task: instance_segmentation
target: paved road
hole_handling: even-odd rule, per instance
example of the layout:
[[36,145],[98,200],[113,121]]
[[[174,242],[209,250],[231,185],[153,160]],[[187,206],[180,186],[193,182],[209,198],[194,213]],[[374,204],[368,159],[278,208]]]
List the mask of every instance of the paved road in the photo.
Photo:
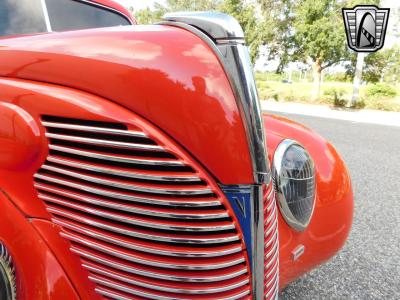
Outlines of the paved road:
[[348,241],[340,253],[329,262],[294,282],[282,292],[280,299],[400,299],[400,128],[378,125],[365,124],[329,119],[283,114],[289,118],[302,123],[314,129],[333,143],[346,162],[352,177],[355,196],[355,212],[353,228]]

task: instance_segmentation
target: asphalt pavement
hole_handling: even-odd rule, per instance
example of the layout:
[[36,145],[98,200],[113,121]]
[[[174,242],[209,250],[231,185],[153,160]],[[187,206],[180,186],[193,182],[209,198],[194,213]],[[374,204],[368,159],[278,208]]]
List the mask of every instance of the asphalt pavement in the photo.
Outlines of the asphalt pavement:
[[400,299],[400,127],[369,124],[283,113],[278,113],[288,118],[300,122],[313,129],[326,138],[334,145],[345,161],[351,173],[355,198],[355,211],[353,227],[348,240],[343,249],[327,263],[305,275],[289,285],[280,295],[280,299]]

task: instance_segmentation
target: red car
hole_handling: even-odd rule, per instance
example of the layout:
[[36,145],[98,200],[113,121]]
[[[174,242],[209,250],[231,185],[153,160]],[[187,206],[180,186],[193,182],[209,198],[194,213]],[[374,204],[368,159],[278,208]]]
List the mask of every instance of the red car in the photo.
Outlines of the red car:
[[175,13],[166,15],[160,25],[138,26],[127,11],[111,1],[67,0],[36,0],[32,1],[0,1],[0,299],[271,299],[277,298],[279,290],[293,280],[332,257],[344,244],[352,224],[353,198],[350,179],[344,163],[332,145],[308,128],[283,118],[262,113],[242,29],[233,17],[218,13]]

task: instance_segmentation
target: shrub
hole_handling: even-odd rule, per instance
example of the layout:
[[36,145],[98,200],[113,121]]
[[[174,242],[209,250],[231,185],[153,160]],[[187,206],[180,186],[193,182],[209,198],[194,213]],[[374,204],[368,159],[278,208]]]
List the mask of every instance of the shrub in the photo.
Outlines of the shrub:
[[380,83],[376,83],[378,84],[371,85],[367,87],[366,94],[369,96],[378,96],[395,97],[397,93],[395,88],[393,86],[386,84]]
[[365,103],[364,99],[360,99],[352,105],[351,104],[351,108],[358,109],[362,109],[366,107],[366,103]]
[[343,100],[343,96],[345,93],[345,89],[341,88],[334,87],[324,90],[323,94],[326,96],[329,96],[329,98],[333,98],[333,102],[334,106],[341,107],[345,106],[347,102],[344,98]]

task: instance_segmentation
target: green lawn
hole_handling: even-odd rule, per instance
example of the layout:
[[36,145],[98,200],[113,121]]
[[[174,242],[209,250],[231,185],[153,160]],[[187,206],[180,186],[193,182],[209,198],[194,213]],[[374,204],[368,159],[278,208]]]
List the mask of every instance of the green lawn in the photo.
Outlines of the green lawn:
[[[352,96],[353,88],[352,83],[348,82],[324,82],[321,86],[321,92],[320,99],[313,101],[311,99],[313,84],[312,82],[302,82],[284,83],[279,80],[270,80],[276,78],[268,78],[265,74],[257,73],[256,79],[260,97],[261,100],[273,99],[276,101],[297,102],[332,105],[345,106],[347,102]],[[400,85],[394,87],[390,86],[390,95],[385,91],[371,92],[371,85],[363,86],[360,89],[360,100],[359,108],[374,109],[392,111],[400,111]]]

